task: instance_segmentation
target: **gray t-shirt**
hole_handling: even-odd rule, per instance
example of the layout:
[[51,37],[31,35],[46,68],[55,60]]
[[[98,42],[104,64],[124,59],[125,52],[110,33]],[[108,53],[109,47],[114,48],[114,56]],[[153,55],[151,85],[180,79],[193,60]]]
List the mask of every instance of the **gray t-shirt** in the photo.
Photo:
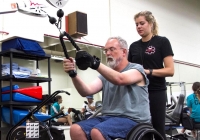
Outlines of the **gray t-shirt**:
[[102,115],[116,116],[127,117],[137,122],[150,122],[151,118],[150,111],[148,93],[148,86],[149,82],[144,72],[144,70],[142,66],[138,64],[133,63],[129,63],[125,69],[120,72],[126,71],[130,69],[136,69],[140,72],[141,72],[144,77],[146,81],[145,86],[139,86],[135,84],[129,85],[115,85],[108,81],[101,75],[99,77],[101,80],[103,84],[102,92],[103,96],[102,103],[103,101],[102,111]]

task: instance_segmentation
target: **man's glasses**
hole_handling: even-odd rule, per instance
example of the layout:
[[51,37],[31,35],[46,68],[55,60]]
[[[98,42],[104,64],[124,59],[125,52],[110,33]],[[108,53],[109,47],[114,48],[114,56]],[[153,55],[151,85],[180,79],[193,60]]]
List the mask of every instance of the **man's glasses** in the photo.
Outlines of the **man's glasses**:
[[[116,50],[117,50],[117,48],[111,47],[107,49],[104,49],[103,52],[105,55],[108,51],[112,52]],[[124,48],[119,48],[122,49]]]

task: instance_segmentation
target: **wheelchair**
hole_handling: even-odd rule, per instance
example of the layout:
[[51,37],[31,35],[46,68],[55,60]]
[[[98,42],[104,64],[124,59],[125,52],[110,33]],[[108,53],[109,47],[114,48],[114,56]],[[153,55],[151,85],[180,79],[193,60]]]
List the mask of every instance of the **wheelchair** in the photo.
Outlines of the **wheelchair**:
[[[34,113],[35,113],[41,109],[44,105],[49,104],[54,97],[58,94],[61,93],[65,93],[69,95],[70,95],[67,91],[59,90],[57,90],[51,95],[42,101],[37,107],[30,111],[29,112],[26,116],[10,129],[8,133],[7,132],[6,140],[25,140],[27,139],[27,135],[29,135],[27,123],[28,125],[28,122],[33,122],[29,124],[37,124],[39,129],[37,132],[38,138],[38,140],[65,140],[64,129],[63,129],[59,126],[54,124],[50,124],[52,123],[51,120],[56,117],[63,115],[66,115],[62,112],[61,112],[43,121],[39,121],[34,115]],[[22,125],[25,121],[26,122],[26,126],[22,126]],[[36,132],[33,134],[36,135]],[[31,130],[30,133],[32,133]],[[34,128],[35,130],[35,127]]]
[[[130,130],[125,139],[125,140],[153,140],[155,135],[161,140],[165,140],[164,139],[159,132],[156,131],[150,123],[138,123],[137,125]],[[99,107],[97,111],[91,116],[87,119],[93,118],[93,117],[101,115],[101,113],[102,107]],[[118,138],[116,139],[114,140],[124,140],[124,139]]]
[[164,140],[162,136],[156,131],[150,123],[140,123],[138,124],[129,131],[128,135],[127,135],[125,140],[153,140],[155,135],[159,137],[158,138],[161,140]]

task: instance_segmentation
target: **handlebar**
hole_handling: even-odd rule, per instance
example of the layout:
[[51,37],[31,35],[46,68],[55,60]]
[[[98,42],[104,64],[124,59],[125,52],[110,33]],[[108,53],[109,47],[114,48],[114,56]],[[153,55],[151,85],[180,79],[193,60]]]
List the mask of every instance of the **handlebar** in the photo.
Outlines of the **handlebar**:
[[[66,36],[74,47],[75,47],[77,51],[80,51],[81,50],[72,38],[67,32],[59,30],[61,29],[62,16],[63,18],[64,13],[62,9],[60,9],[57,11],[57,15],[59,18],[57,23],[57,20],[55,18],[48,15],[49,21],[51,24],[55,24],[58,29],[60,33],[60,36],[59,37],[61,45],[63,49],[64,54],[67,59],[69,59],[69,56],[67,52],[67,49],[64,42],[63,37]],[[75,77],[77,73],[76,72],[75,70],[72,70],[68,72],[69,76],[71,77]]]
[[[78,52],[80,49],[75,42],[71,37],[69,34],[64,31],[62,32],[61,32],[59,37],[63,50],[64,54],[67,59],[69,59],[68,52],[67,54],[67,49],[64,42],[63,37],[65,36],[70,40],[71,44],[75,47]],[[68,72],[68,73],[70,77],[74,77],[76,75],[76,71],[72,70]]]

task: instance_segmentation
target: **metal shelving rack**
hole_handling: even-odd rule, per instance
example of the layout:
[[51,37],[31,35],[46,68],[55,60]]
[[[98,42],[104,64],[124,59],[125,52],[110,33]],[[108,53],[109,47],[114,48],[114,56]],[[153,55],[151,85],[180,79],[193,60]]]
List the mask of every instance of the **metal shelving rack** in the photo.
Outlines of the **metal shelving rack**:
[[[12,91],[12,88],[13,82],[21,82],[32,83],[36,83],[38,87],[39,85],[39,83],[46,82],[48,82],[48,93],[50,96],[51,92],[51,80],[50,64],[50,60],[51,56],[50,55],[40,56],[25,53],[25,52],[14,49],[8,49],[10,50],[0,52],[0,63],[1,61],[0,70],[0,86],[2,89],[2,81],[9,81],[10,85],[10,91]],[[12,68],[13,58],[23,59],[30,60],[35,60],[36,62],[36,68],[39,68],[39,61],[47,59],[48,61],[48,76],[47,78],[39,77],[20,78],[15,78],[12,73]],[[0,120],[2,120],[2,111],[1,107],[5,105],[9,106],[10,108],[10,121],[9,128],[2,128],[1,122],[0,125],[0,140],[2,136],[1,134],[3,133],[1,132],[7,130],[13,126],[12,122],[13,118],[13,113],[12,115],[13,109],[13,105],[17,106],[18,105],[22,105],[22,102],[19,102],[13,101],[12,94],[12,92],[10,92],[10,101],[6,101],[4,103],[2,100],[2,96],[0,96],[0,116]],[[10,59],[10,75],[2,76],[2,58],[4,57],[9,57]],[[23,105],[27,106],[31,106],[36,105],[39,103],[27,102],[23,102]],[[1,95],[1,89],[0,91],[0,95]]]

